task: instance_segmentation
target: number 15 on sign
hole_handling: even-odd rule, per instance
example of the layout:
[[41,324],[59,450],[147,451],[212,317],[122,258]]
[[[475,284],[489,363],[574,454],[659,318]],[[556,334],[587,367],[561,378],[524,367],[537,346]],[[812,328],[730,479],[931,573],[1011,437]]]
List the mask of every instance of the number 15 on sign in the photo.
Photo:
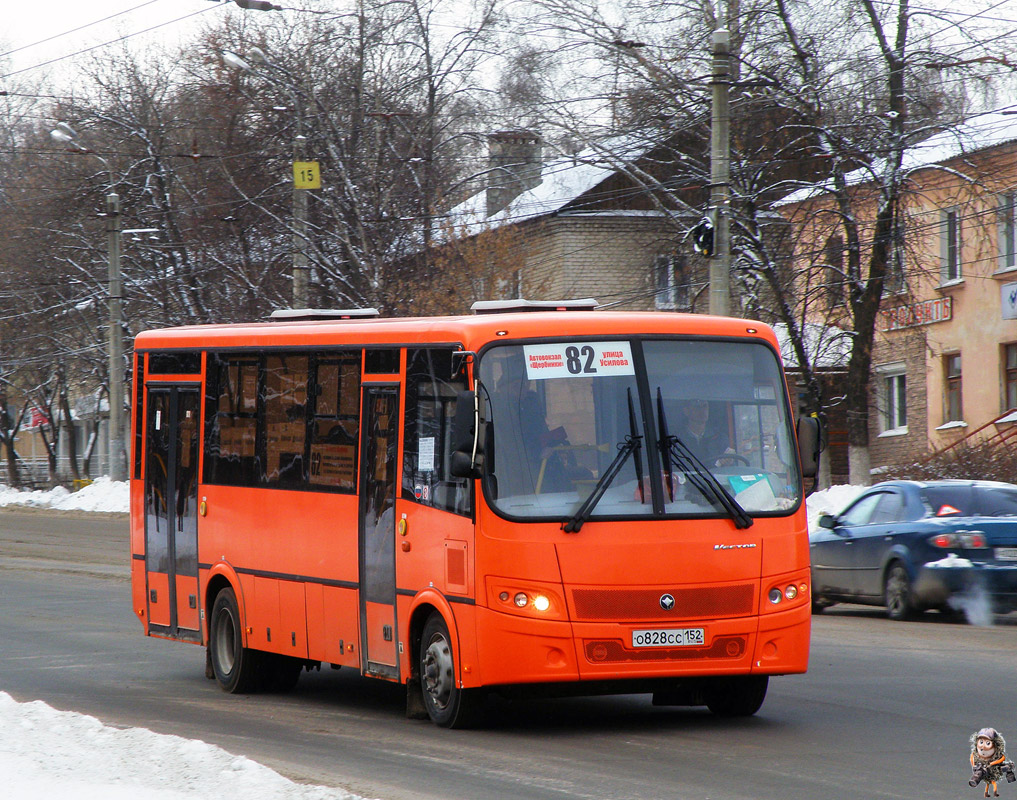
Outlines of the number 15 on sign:
[[294,184],[295,188],[300,189],[321,189],[320,167],[318,161],[295,161],[293,164]]

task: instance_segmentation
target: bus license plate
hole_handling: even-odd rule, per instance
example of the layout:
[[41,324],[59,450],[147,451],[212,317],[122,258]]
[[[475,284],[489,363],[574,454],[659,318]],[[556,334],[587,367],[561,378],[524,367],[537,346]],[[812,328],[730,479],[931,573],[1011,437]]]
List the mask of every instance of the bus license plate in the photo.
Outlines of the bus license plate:
[[1017,561],[1017,547],[999,547],[995,549],[995,556],[997,560],[1013,561]]
[[701,646],[705,644],[704,628],[689,628],[687,629],[666,629],[632,630],[632,644],[633,648],[654,647]]

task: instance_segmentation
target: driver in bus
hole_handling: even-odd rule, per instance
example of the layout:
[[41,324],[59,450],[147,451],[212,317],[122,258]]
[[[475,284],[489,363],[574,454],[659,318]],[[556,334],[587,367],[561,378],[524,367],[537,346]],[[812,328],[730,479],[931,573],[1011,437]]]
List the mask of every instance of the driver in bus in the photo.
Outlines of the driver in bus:
[[709,427],[710,406],[707,400],[700,398],[686,399],[680,403],[681,418],[676,434],[682,443],[687,446],[704,465],[711,467],[725,462],[724,455],[731,452],[728,438],[723,431]]

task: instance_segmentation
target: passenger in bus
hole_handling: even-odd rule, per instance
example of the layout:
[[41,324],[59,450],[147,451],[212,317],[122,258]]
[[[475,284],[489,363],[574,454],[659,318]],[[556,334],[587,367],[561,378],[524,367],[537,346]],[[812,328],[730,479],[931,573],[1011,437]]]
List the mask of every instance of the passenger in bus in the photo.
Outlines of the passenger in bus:
[[697,398],[682,401],[680,405],[681,417],[676,435],[683,444],[687,446],[704,465],[712,467],[726,460],[721,457],[730,451],[728,437],[720,430],[713,428],[709,425],[710,405],[708,400]]

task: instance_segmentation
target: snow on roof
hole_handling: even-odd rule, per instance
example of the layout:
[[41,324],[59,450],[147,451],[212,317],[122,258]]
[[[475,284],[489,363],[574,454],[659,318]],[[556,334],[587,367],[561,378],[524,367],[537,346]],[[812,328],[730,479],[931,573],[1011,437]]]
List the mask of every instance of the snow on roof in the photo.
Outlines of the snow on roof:
[[[945,163],[956,158],[1012,142],[1017,141],[1017,115],[1012,111],[993,111],[972,116],[959,125],[940,132],[910,147],[905,151],[901,168],[905,173]],[[777,206],[787,205],[803,201],[824,193],[831,187],[830,182],[824,182],[816,185],[800,189],[778,201]],[[885,168],[886,162],[881,158],[870,168],[861,168],[853,171],[846,176],[848,185],[862,184],[871,180]]]
[[[804,343],[807,357],[814,368],[829,369],[843,369],[847,366],[851,350],[851,337],[850,333],[834,326],[808,323],[803,327]],[[790,341],[786,323],[779,323],[772,326],[777,337],[785,369],[799,369],[799,364]]]
[[486,214],[486,190],[482,190],[449,211],[447,217],[457,237],[467,237],[507,224],[517,223],[554,213],[616,173],[624,163],[635,159],[652,149],[653,144],[642,138],[634,137],[617,137],[592,145],[574,156],[560,158],[543,164],[540,184],[520,194],[503,209],[489,218]]

